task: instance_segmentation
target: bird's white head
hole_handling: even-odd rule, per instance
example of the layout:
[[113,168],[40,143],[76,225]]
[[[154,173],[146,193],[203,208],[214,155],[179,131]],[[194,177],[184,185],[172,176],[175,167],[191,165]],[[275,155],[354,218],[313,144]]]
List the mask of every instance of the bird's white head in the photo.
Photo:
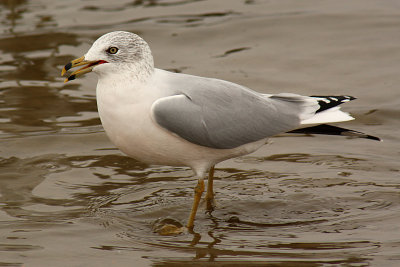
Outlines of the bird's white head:
[[106,34],[97,39],[87,53],[82,57],[72,61],[65,66],[62,72],[62,75],[71,68],[84,65],[85,66],[71,73],[65,81],[66,82],[74,79],[79,76],[92,71],[99,75],[101,77],[109,75],[125,75],[131,79],[143,79],[147,77],[153,72],[154,68],[153,58],[148,44],[140,37],[133,33],[122,31],[114,31]]

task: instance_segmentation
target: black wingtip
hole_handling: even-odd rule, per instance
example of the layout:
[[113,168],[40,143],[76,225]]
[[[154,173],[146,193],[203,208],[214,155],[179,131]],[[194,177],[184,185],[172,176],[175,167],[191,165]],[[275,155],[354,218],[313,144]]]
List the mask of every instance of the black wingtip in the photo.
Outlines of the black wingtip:
[[381,141],[381,139],[375,136],[365,134],[365,133],[360,132],[352,130],[348,130],[346,128],[344,132],[343,130],[340,134],[340,135],[345,136],[360,138],[368,139],[372,140]]
[[347,129],[335,126],[324,124],[320,125],[298,129],[288,132],[289,133],[295,133],[312,134],[333,135],[338,135],[351,137],[362,138],[378,141],[382,141],[380,138],[357,131]]
[[323,95],[325,96],[321,95],[312,95],[309,97],[320,98],[327,98],[325,99],[333,98],[337,98],[339,100],[351,101],[357,99],[356,97],[348,95],[341,95],[337,96],[339,95],[334,96],[328,95],[329,96]]
[[383,141],[381,138],[369,135],[368,136],[367,138],[373,140],[379,141]]
[[360,138],[364,138],[366,139],[378,141],[383,142],[381,141],[383,140],[378,137],[372,135],[364,134],[364,136],[356,136]]
[[356,99],[355,97],[347,95],[333,96],[325,96],[317,95],[313,95],[310,97],[316,98],[320,107],[316,112],[316,113],[335,107],[342,104]]
[[344,95],[346,96],[342,96],[348,99],[348,101],[356,100],[357,98],[353,96],[348,95]]

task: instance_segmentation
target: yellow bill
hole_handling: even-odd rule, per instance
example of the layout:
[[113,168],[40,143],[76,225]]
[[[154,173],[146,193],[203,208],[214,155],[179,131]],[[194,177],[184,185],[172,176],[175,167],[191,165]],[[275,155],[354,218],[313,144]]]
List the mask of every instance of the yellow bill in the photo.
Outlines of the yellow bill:
[[69,75],[64,81],[64,83],[76,79],[76,78],[85,74],[91,72],[94,67],[100,64],[106,63],[108,62],[103,60],[93,61],[87,61],[84,56],[81,57],[73,60],[64,66],[61,72],[61,76],[64,76],[67,71],[75,67],[82,66],[84,66],[83,67],[76,70],[70,74]]

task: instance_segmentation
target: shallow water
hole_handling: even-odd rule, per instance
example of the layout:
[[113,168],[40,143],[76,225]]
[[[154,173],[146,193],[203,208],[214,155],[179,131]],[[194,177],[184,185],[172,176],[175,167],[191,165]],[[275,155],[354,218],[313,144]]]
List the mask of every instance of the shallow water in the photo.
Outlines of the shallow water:
[[[400,266],[400,167],[399,160],[400,70],[400,3],[394,0],[282,1],[210,1],[181,0],[151,1],[38,1],[10,0],[0,2],[0,252],[0,266],[158,266],[346,266]],[[138,33],[150,43],[158,67],[175,71],[230,80],[265,93],[288,92],[303,94],[350,94],[359,98],[343,107],[357,118],[341,126],[380,136],[384,142],[323,136],[317,137],[284,135],[271,139],[271,143],[253,154],[217,164],[215,185],[217,208],[210,216],[199,210],[194,234],[187,233],[177,236],[160,236],[152,231],[152,225],[158,218],[172,218],[184,223],[189,213],[195,181],[189,169],[163,166],[149,166],[124,156],[107,140],[96,111],[95,91],[96,77],[92,74],[64,85],[59,74],[63,65],[73,58],[80,57],[97,37],[112,30],[126,30]]]

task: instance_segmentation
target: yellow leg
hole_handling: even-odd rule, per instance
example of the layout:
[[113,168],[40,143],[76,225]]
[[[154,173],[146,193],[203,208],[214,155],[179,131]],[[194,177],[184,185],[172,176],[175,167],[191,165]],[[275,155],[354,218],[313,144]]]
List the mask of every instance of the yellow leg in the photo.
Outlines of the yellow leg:
[[200,178],[195,188],[194,189],[194,200],[192,208],[187,225],[188,230],[192,230],[194,226],[194,222],[197,211],[200,201],[202,194],[204,191],[204,182],[203,178]]
[[211,213],[214,209],[214,197],[213,186],[214,170],[214,166],[212,166],[209,172],[209,174],[207,186],[207,192],[205,197],[206,203],[206,207],[207,211]]

